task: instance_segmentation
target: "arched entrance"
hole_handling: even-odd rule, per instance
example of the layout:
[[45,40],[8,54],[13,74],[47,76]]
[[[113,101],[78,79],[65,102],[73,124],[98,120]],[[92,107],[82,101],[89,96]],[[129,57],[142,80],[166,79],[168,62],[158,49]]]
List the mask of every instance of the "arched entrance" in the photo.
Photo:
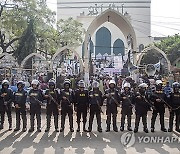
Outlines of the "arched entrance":
[[14,57],[11,55],[7,53],[4,53],[0,54],[0,80],[7,79],[10,81],[13,80],[13,79],[15,75],[18,79],[18,74],[20,73],[19,70],[19,66]]
[[48,68],[49,70],[49,64],[45,57],[44,57],[40,54],[36,53],[32,53],[29,55],[22,61],[21,66],[22,75],[27,76],[31,76],[33,78],[37,78],[36,75],[46,76],[47,74],[46,75]]
[[146,48],[141,52],[143,53],[140,53],[137,57],[137,61],[136,65],[138,65],[138,67],[141,63],[141,61],[144,55],[149,52],[154,51],[161,54],[161,55],[165,60],[167,64],[167,68],[168,72],[170,72],[170,68],[171,66],[170,62],[167,57],[165,53],[160,49],[154,46],[151,46]]
[[[126,39],[127,37],[128,39],[129,35],[132,40],[131,42],[132,52],[137,50],[136,49],[137,45],[135,32],[132,26],[128,20],[121,14],[118,12],[114,10],[108,9],[101,14],[95,18],[88,28],[85,36],[84,51],[85,51],[84,55],[85,69],[85,77],[86,83],[88,82],[89,78],[89,47],[88,49],[89,43],[89,38],[102,24],[106,22],[110,22],[119,28],[119,29],[123,34]],[[136,56],[134,53],[134,61],[136,61]]]
[[[66,46],[63,47],[57,50],[57,52],[53,55],[52,60],[50,66],[51,69],[55,72],[56,72],[56,76],[57,75],[61,73],[61,75],[63,71],[65,71],[65,67],[68,67],[65,65],[71,65],[72,63],[73,71],[76,71],[72,73],[74,74],[78,74],[82,72],[83,72],[83,63],[82,59],[79,55],[73,48]],[[68,64],[64,62],[64,58],[65,59],[69,61]],[[72,54],[71,56],[66,54],[68,54],[68,52],[71,52]],[[78,67],[77,69],[79,70],[76,70],[76,68],[77,66]],[[63,72],[65,73],[67,72]]]

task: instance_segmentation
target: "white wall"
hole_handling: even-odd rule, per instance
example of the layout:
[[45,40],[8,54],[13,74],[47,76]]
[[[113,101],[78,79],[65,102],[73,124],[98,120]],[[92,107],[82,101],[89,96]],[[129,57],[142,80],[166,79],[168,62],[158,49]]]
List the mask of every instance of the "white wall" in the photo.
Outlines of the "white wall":
[[[149,3],[143,3],[144,2],[151,2],[151,0],[138,0],[142,2],[142,3],[125,3],[125,2],[132,1],[137,1],[135,0],[123,0],[124,6],[123,12],[128,12],[130,17],[130,19],[129,19],[133,26],[136,34],[137,40],[137,49],[140,44],[148,45],[151,41],[150,34],[151,36],[151,25],[150,27],[151,21],[151,14],[150,10],[151,4]],[[89,9],[87,8],[58,8],[61,7],[83,7],[92,6],[94,7],[96,3],[98,5],[96,6],[100,6],[103,4],[102,3],[97,3],[98,1],[99,2],[102,0],[92,0],[93,1],[84,0],[82,1],[91,2],[96,2],[94,3],[77,4],[73,3],[70,4],[69,2],[76,2],[80,0],[68,0],[70,1],[64,0],[57,0],[57,19],[63,18],[65,19],[69,17],[73,17],[82,23],[84,28],[87,29],[88,27],[96,16],[87,16]],[[125,46],[127,46],[126,41],[121,31],[119,31],[117,27],[110,23],[105,23],[101,26],[104,26],[108,28],[111,32],[112,36],[112,45],[117,38],[124,40]],[[108,3],[104,3],[103,6],[108,7],[109,4],[113,4],[112,2],[117,1],[115,2],[119,2],[121,1],[113,0],[103,0],[105,2],[110,2]],[[122,3],[113,3],[116,5],[115,9],[116,11],[118,6],[119,7],[119,11],[122,12]],[[145,6],[150,8],[124,8],[129,6],[134,7],[141,6],[139,7],[143,7]],[[93,35],[92,38],[93,42],[95,42],[95,35]],[[77,47],[77,51],[81,51],[81,47]],[[100,7],[96,9],[101,13],[101,9]],[[80,17],[80,13],[81,13],[84,12],[84,17],[82,14]],[[103,11],[107,9],[108,8],[103,8]],[[62,4],[64,1],[66,4]],[[69,3],[68,5],[67,2]]]

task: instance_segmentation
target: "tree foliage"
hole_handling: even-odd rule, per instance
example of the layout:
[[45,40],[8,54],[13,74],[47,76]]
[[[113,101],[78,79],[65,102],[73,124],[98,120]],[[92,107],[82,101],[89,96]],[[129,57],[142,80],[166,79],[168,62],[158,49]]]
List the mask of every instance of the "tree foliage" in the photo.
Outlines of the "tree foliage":
[[13,55],[17,60],[18,64],[22,64],[21,63],[25,57],[32,53],[36,51],[36,37],[34,31],[34,20],[30,20],[27,28],[22,35],[22,36],[19,40],[19,44],[17,48],[14,52]]
[[[68,20],[60,19],[57,23],[58,36],[59,35],[63,37],[60,37],[60,41],[64,43],[65,44],[69,44],[74,46],[79,45],[83,41],[82,39],[83,31],[78,30],[81,29],[82,29],[82,23],[77,22],[79,21],[73,20],[73,19],[71,16],[70,18],[66,19]],[[73,38],[72,36],[73,34]]]
[[[54,54],[59,47],[62,46],[62,42],[64,42],[68,45],[74,45],[78,44],[82,42],[82,36],[83,32],[82,25],[76,21],[74,19],[70,18],[66,20],[61,20],[57,22],[57,29],[56,27],[55,12],[53,12],[47,7],[46,0],[14,0],[8,1],[4,2],[6,3],[0,2],[0,49],[3,52],[8,52],[12,53],[16,51],[15,55],[17,56],[21,48],[27,49],[28,43],[27,45],[26,41],[29,37],[27,34],[30,25],[30,21],[33,21],[33,27],[34,37],[36,37],[35,48],[36,46],[36,51],[42,52],[48,54]],[[12,7],[8,7],[8,2],[13,2]],[[25,47],[21,47],[24,45]]]
[[173,36],[168,36],[168,38],[162,40],[158,43],[155,43],[155,47],[156,46],[166,53],[168,58],[172,64],[178,57],[179,59],[180,55],[180,35],[178,34],[177,34]]

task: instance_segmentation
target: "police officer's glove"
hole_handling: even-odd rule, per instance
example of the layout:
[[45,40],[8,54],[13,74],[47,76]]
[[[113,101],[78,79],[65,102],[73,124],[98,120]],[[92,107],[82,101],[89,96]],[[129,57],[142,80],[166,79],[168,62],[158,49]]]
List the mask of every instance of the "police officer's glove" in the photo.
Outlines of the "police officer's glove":
[[61,97],[65,100],[67,100],[67,98],[65,96]]
[[125,97],[121,97],[125,100],[127,98]]
[[110,95],[108,94],[104,95],[107,97],[110,97]]
[[18,104],[16,104],[15,107],[17,109],[19,109],[20,108]]
[[161,99],[156,99],[156,102],[161,102]]

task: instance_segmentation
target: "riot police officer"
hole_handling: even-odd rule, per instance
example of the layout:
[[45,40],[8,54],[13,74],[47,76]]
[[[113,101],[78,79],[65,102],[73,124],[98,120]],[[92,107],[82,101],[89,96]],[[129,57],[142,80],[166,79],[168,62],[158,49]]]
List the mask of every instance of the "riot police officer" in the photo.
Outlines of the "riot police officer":
[[2,88],[0,90],[0,108],[1,122],[0,129],[3,129],[5,115],[5,111],[7,113],[9,125],[9,130],[12,130],[12,116],[11,109],[12,107],[13,93],[11,89],[9,89],[9,81],[7,80],[3,80],[2,83]]
[[140,119],[142,116],[142,120],[145,134],[146,133],[148,133],[147,122],[147,113],[150,108],[150,106],[148,102],[146,94],[146,90],[148,86],[146,83],[143,83],[138,86],[139,88],[139,92],[136,93],[133,98],[133,102],[135,103],[135,111],[136,109],[135,113],[136,117],[135,120],[135,124],[134,133],[137,133],[138,131]]
[[60,106],[60,100],[59,102],[60,96],[57,90],[55,89],[56,85],[55,80],[51,79],[50,81],[49,79],[48,86],[50,88],[45,91],[45,96],[47,99],[46,113],[46,117],[47,125],[45,132],[48,132],[50,129],[51,119],[52,113],[54,117],[55,132],[59,132],[58,127],[58,118]]
[[41,89],[38,89],[39,85],[39,81],[37,80],[33,80],[31,84],[32,85],[32,89],[29,92],[30,108],[30,127],[29,132],[33,132],[34,130],[34,118],[36,114],[37,126],[37,131],[40,132],[41,132],[41,107],[43,104],[44,95]]
[[132,103],[133,93],[131,91],[131,87],[130,83],[125,83],[123,87],[124,87],[124,89],[122,93],[121,94],[121,98],[120,96],[122,103],[121,118],[121,125],[120,130],[123,131],[124,131],[125,118],[127,115],[127,120],[128,124],[127,129],[130,131],[132,131],[131,124],[131,117],[132,113],[133,101]]
[[107,106],[106,110],[107,118],[106,122],[107,126],[106,132],[109,132],[110,131],[111,117],[112,115],[113,121],[113,130],[116,132],[118,132],[117,123],[117,107],[120,103],[119,100],[120,102],[120,97],[118,93],[118,90],[115,88],[116,84],[114,80],[110,80],[109,85],[109,90],[108,88],[105,92],[104,99],[107,99]]
[[65,124],[65,120],[67,113],[69,118],[70,131],[73,132],[74,132],[73,125],[73,106],[74,94],[72,89],[70,89],[70,87],[71,83],[69,79],[65,79],[64,84],[64,89],[61,90],[60,96],[61,102],[60,101],[61,109],[61,127],[60,132],[63,132],[64,130]]
[[77,126],[78,124],[77,132],[81,131],[80,130],[80,124],[81,114],[83,118],[83,131],[87,132],[86,127],[87,115],[87,111],[89,103],[88,90],[85,90],[85,84],[83,80],[80,80],[78,84],[79,89],[75,91],[75,97],[74,102],[75,110],[77,113]]
[[156,83],[156,90],[152,95],[150,98],[154,103],[155,108],[153,110],[151,121],[151,132],[154,132],[155,128],[155,124],[156,118],[159,112],[160,119],[161,129],[161,131],[165,132],[167,131],[164,124],[164,120],[165,106],[164,101],[165,103],[164,98],[165,100],[165,95],[163,91],[162,82],[161,80],[157,80]]
[[20,115],[21,115],[23,123],[23,127],[22,131],[25,132],[27,128],[27,124],[26,109],[26,105],[27,91],[24,90],[24,87],[25,85],[23,81],[19,81],[17,84],[17,86],[18,90],[14,93],[14,101],[16,116],[16,129],[15,127],[14,131],[19,131],[20,129]]
[[171,107],[170,112],[169,123],[169,127],[168,131],[171,132],[172,132],[173,128],[174,115],[176,116],[176,120],[174,121],[176,121],[175,126],[176,127],[175,130],[179,132],[180,132],[180,127],[179,129],[180,123],[180,91],[179,93],[180,84],[178,82],[174,82],[173,85],[173,93],[171,93],[169,104]]
[[92,85],[93,89],[89,92],[89,96],[90,110],[89,124],[88,131],[91,132],[92,130],[92,126],[95,113],[96,115],[98,128],[96,129],[100,132],[102,132],[101,123],[101,114],[102,110],[101,107],[103,104],[103,100],[102,93],[99,89],[99,83],[96,81],[94,81]]

